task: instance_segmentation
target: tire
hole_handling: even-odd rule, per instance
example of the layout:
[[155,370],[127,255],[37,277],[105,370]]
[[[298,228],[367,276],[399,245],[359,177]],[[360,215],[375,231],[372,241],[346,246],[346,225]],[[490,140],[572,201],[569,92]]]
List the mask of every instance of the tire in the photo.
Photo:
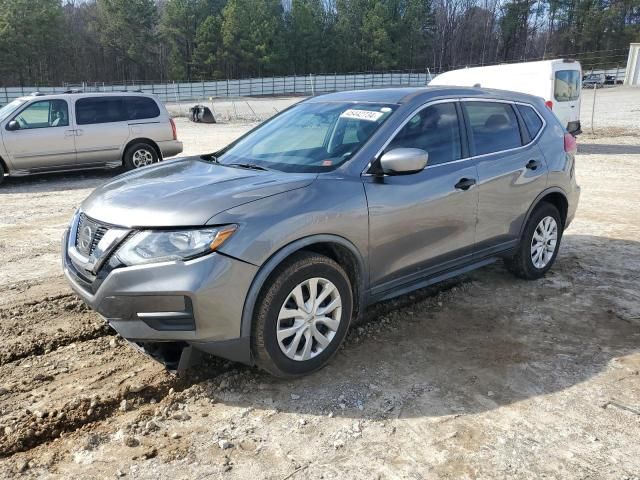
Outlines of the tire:
[[126,149],[123,160],[123,163],[126,170],[131,170],[150,165],[159,161],[157,150],[153,146],[145,142],[137,142]]
[[3,165],[1,161],[0,163],[0,184],[4,181],[4,177],[5,173],[6,173]]
[[[558,210],[555,206],[543,201],[534,211],[527,222],[517,253],[512,257],[505,259],[506,268],[518,277],[529,280],[542,278],[553,265],[557,256],[563,232],[563,223]],[[547,235],[543,230],[552,231],[555,227],[555,240],[553,234]],[[539,248],[534,248],[534,236],[536,236],[535,244]],[[542,224],[543,220],[547,223]],[[540,252],[537,256],[536,251]]]
[[[338,263],[325,256],[309,252],[298,252],[276,269],[270,277],[256,304],[253,321],[251,342],[252,354],[258,366],[275,376],[285,378],[297,377],[311,373],[325,366],[336,353],[348,330],[352,315],[353,299],[352,289],[348,276]],[[317,305],[310,301],[311,291],[315,284],[316,297],[322,301]],[[297,302],[293,290],[298,288],[303,301]],[[287,313],[296,311],[295,315],[287,317]],[[319,342],[320,338],[328,342],[323,345]],[[282,336],[278,340],[278,328]],[[299,308],[300,303],[304,303],[304,308]]]

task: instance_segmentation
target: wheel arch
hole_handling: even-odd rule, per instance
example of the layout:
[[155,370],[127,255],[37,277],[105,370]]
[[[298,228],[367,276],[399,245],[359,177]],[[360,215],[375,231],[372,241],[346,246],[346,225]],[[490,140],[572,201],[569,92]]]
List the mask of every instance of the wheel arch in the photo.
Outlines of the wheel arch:
[[129,141],[124,147],[122,151],[121,159],[124,165],[125,158],[124,157],[128,149],[133,145],[137,143],[146,143],[152,146],[156,152],[159,160],[162,160],[162,154],[160,149],[157,143],[149,138],[143,137],[139,137]]
[[558,187],[551,187],[542,192],[534,201],[527,212],[525,219],[520,228],[520,237],[521,237],[532,213],[540,203],[545,202],[550,203],[556,207],[560,213],[561,219],[564,227],[566,224],[568,212],[568,199],[565,191]]
[[254,310],[259,295],[270,276],[278,266],[296,252],[303,251],[308,251],[326,255],[341,265],[346,266],[345,270],[348,275],[354,291],[353,310],[354,320],[360,314],[365,304],[364,298],[366,273],[364,261],[357,247],[347,239],[337,235],[322,234],[305,237],[297,240],[283,247],[271,256],[262,266],[254,278],[245,298],[241,322],[241,337],[249,337],[251,333]]

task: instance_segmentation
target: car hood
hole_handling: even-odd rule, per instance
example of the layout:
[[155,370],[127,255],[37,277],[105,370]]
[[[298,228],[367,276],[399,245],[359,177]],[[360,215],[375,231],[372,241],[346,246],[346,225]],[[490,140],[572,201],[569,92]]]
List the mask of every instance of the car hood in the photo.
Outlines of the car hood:
[[202,160],[198,157],[190,157],[136,170],[117,177],[96,189],[81,205],[81,209],[86,215],[102,222],[125,227],[172,227],[205,225],[212,216],[228,209],[272,195],[307,186],[316,178],[317,174],[286,173],[277,171],[263,171],[223,166]]

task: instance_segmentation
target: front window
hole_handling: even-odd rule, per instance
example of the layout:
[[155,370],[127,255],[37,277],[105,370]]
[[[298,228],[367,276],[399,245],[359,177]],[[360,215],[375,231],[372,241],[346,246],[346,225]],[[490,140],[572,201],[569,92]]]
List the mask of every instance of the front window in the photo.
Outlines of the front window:
[[15,99],[0,109],[0,121],[4,120],[26,102],[26,100]]
[[390,115],[395,109],[395,105],[364,103],[345,103],[302,103],[281,114],[222,151],[218,159],[221,164],[252,164],[261,167],[289,172],[322,172],[335,169],[352,157]]
[[16,116],[15,118],[21,129],[31,129],[53,127],[61,127],[69,125],[68,107],[65,100],[51,100],[37,101],[32,103]]
[[580,72],[577,70],[565,70],[561,71],[556,71],[555,73],[554,94],[556,101],[560,102],[567,101],[574,101],[578,99],[580,94]]

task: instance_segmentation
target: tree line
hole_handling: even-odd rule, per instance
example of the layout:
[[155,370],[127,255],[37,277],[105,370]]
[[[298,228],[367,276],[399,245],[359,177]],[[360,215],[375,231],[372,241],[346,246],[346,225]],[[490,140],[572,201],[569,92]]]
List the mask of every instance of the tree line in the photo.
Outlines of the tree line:
[[629,42],[640,41],[640,0],[65,0],[0,0],[0,85],[6,86],[59,84],[80,82],[183,81],[275,75],[408,69],[435,72],[466,66],[532,59],[552,58],[567,55],[579,58],[585,67],[624,65]]

